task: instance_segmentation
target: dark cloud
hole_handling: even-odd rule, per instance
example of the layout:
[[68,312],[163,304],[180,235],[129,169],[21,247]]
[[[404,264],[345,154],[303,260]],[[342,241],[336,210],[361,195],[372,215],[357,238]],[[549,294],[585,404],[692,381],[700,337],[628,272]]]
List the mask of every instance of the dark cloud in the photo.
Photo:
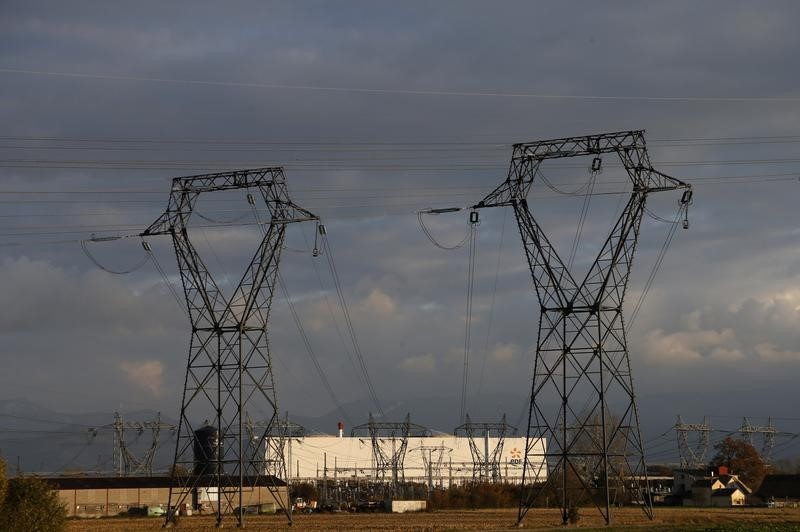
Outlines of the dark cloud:
[[[189,330],[186,321],[151,264],[125,279],[97,271],[75,243],[43,245],[41,241],[80,238],[113,223],[123,234],[151,223],[166,205],[169,177],[212,170],[222,161],[242,166],[282,164],[297,201],[324,216],[366,361],[381,397],[457,396],[462,366],[467,259],[465,249],[447,252],[435,248],[424,237],[412,212],[426,206],[471,205],[505,176],[510,142],[632,128],[647,128],[656,167],[696,184],[691,230],[678,233],[630,337],[634,372],[645,400],[671,388],[682,398],[705,390],[709,379],[722,377],[740,389],[752,412],[769,416],[777,397],[785,398],[796,390],[768,386],[798,365],[792,294],[798,278],[795,182],[746,180],[737,185],[702,180],[713,176],[793,176],[800,164],[762,162],[796,158],[796,139],[761,139],[759,143],[670,145],[658,139],[797,135],[800,106],[796,101],[723,101],[715,97],[796,97],[797,6],[794,2],[545,3],[419,2],[330,2],[138,3],[115,6],[106,3],[6,2],[0,28],[0,68],[101,75],[95,79],[0,72],[0,111],[7,135],[146,140],[131,150],[109,150],[115,145],[2,139],[3,189],[40,192],[10,199],[35,202],[3,204],[4,241],[23,245],[2,247],[3,301],[3,366],[30,378],[3,380],[4,394],[85,409],[134,401],[174,412],[182,383]],[[472,372],[473,390],[527,394],[538,309],[513,218],[508,215],[498,262],[501,212],[485,212],[479,229]],[[347,341],[324,260],[317,258],[321,287],[308,255],[286,251],[283,272],[322,365],[344,402],[367,395],[346,352]],[[307,415],[328,404],[279,293],[274,303],[272,344],[282,402]],[[235,281],[258,238],[254,229],[210,229],[192,235],[214,273]],[[378,93],[237,86],[224,82],[391,90],[713,98],[707,101],[585,100]],[[562,250],[572,240],[581,203],[536,190],[531,203]],[[667,226],[648,219],[644,225],[627,302],[635,302],[663,241]],[[575,267],[585,268],[618,202],[596,200]],[[142,253],[135,239],[92,247],[104,264],[121,267],[135,263]],[[460,241],[466,228],[463,215],[428,220],[436,237],[446,244]],[[242,212],[242,197],[202,207],[208,216],[231,220]],[[177,280],[170,242],[151,239],[162,266]],[[557,174],[566,187],[578,188],[588,177],[582,168]],[[307,249],[312,232],[291,228],[287,246]],[[653,199],[651,210],[671,218],[677,197]],[[121,162],[104,168],[62,168],[65,160]],[[43,191],[114,190],[108,195],[46,196]],[[169,144],[158,140],[221,139],[239,144]],[[118,79],[114,77],[223,82],[217,85]],[[365,144],[385,142],[407,150],[387,154]],[[249,145],[243,141],[299,141],[303,146]],[[18,169],[20,160],[63,161]],[[89,226],[83,233],[59,234],[74,225]],[[692,164],[686,162],[732,160],[757,162]],[[669,409],[657,416],[663,426],[671,422]],[[491,303],[497,263],[499,274],[494,308]],[[611,167],[601,178],[614,181]]]

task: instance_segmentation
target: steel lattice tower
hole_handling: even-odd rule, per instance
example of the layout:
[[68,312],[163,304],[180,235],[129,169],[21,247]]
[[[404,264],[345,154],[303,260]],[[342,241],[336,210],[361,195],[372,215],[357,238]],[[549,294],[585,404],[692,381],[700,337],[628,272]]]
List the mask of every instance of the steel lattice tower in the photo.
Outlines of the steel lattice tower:
[[392,495],[398,495],[401,483],[404,479],[404,462],[407,449],[409,436],[430,436],[430,431],[426,428],[410,422],[410,414],[407,414],[403,422],[376,422],[370,412],[368,423],[356,426],[351,429],[351,436],[355,437],[365,432],[370,437],[375,465],[375,478],[386,484],[386,474],[391,474],[390,481],[390,491]]
[[[504,446],[506,435],[510,432],[516,433],[516,428],[508,424],[504,413],[499,423],[482,423],[472,422],[467,413],[464,423],[454,429],[454,435],[463,434],[468,440],[473,461],[473,482],[500,482],[502,477],[500,460]],[[483,451],[479,446],[475,438],[483,436]],[[496,438],[494,445],[490,447],[489,439],[493,432]]]
[[[426,480],[428,493],[434,492],[434,478],[439,478],[441,484],[443,461],[445,454],[452,452],[452,449],[444,445],[421,445],[411,450],[419,451],[422,458],[427,481]],[[436,458],[433,457],[436,452]]]
[[757,426],[751,424],[747,417],[744,417],[741,425],[740,432],[745,440],[751,445],[755,445],[754,440],[754,434],[762,434],[762,443],[760,451],[761,456],[765,463],[771,463],[772,452],[774,447],[775,437],[777,431],[772,422],[772,417],[768,418],[767,426]]
[[[686,206],[692,197],[690,185],[652,169],[641,130],[557,139],[514,145],[507,179],[472,208],[513,207],[540,305],[539,328],[532,384],[521,497],[518,518],[519,524],[540,494],[553,491],[560,502],[563,523],[567,524],[569,509],[588,493],[607,523],[611,521],[611,502],[623,491],[633,490],[631,499],[641,501],[647,515],[652,518],[652,510],[622,312],[622,307],[647,196],[653,192],[686,189],[681,202]],[[559,256],[529,209],[527,196],[541,163],[547,160],[583,156],[594,157],[592,167],[598,166],[601,154],[614,154],[618,156],[633,186],[629,199],[585,277],[580,283]],[[543,457],[536,443],[542,437],[547,442]],[[531,456],[544,459],[543,466],[535,466]],[[547,476],[546,482],[538,482],[544,472]]]
[[[677,437],[681,468],[694,468],[706,466],[705,458],[708,451],[712,429],[708,423],[707,418],[703,418],[703,423],[684,423],[680,414],[674,427]],[[696,432],[698,436],[695,448],[690,444],[689,437],[689,432]]]
[[[156,421],[138,422],[124,421],[121,414],[115,411],[113,427],[114,433],[113,440],[114,446],[113,459],[115,472],[118,476],[141,475],[152,475],[152,466],[156,451],[158,447],[160,434],[162,429],[175,430],[175,426],[162,422],[160,411],[157,415]],[[148,429],[151,433],[151,443],[147,449],[140,458],[135,456],[131,451],[126,441],[125,430],[127,429],[134,431],[138,440]]]
[[[275,494],[280,480],[286,476],[282,437],[275,437],[279,416],[267,333],[269,316],[287,224],[318,219],[315,215],[293,203],[289,196],[282,168],[262,168],[174,178],[167,210],[141,236],[171,234],[192,328],[184,392],[181,407],[167,519],[168,524],[187,497],[196,496],[198,487],[217,489],[217,525],[221,524],[224,510],[244,507],[243,493],[259,486],[266,486]],[[270,214],[269,226],[232,295],[225,297],[189,238],[189,224],[193,209],[200,195],[205,193],[249,189],[259,192]],[[267,418],[254,440],[248,437],[247,408]],[[202,442],[194,433],[201,428],[212,433]],[[281,497],[274,498],[291,522],[290,508],[284,506]],[[204,457],[201,465],[194,461],[199,448]],[[236,514],[237,525],[243,527],[243,511]]]

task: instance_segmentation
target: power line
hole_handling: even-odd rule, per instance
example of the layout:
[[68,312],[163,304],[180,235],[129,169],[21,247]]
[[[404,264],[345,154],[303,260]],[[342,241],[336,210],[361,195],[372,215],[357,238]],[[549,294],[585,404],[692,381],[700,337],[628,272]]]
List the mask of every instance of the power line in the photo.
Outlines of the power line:
[[493,323],[496,296],[497,291],[504,238],[508,209],[503,209],[503,218],[500,231],[500,236],[498,246],[497,259],[493,284],[492,293],[489,311],[486,335],[481,366],[476,394],[476,398],[480,397],[483,383],[490,342]]
[[[362,374],[356,366],[356,362],[354,356],[348,348],[337,319],[334,312],[324,284],[315,259],[314,253],[312,249],[311,259],[311,263],[320,287],[323,298],[340,342],[350,364],[357,381],[368,391],[368,388]],[[301,226],[300,230],[307,248],[310,244],[305,232],[304,227]],[[319,251],[317,247],[316,241],[318,233],[318,226],[315,230],[315,241],[314,248],[319,256]]]
[[450,97],[466,97],[502,99],[579,100],[661,102],[686,102],[775,103],[800,101],[800,97],[792,96],[680,96],[556,94],[525,92],[440,90],[401,88],[383,88],[309,85],[299,84],[282,84],[236,81],[223,81],[154,77],[106,74],[102,73],[87,73],[8,68],[0,68],[0,73],[38,76],[117,81],[125,81],[217,87],[229,87],[342,93]]
[[358,359],[371,399],[382,417],[385,415],[369,375],[365,360],[353,326],[349,311],[335,264],[332,250],[330,246],[326,231],[322,229],[322,239],[323,252],[328,263],[345,320],[345,323],[353,345],[354,352]]
[[151,247],[148,242],[143,240],[142,243],[144,249],[151,259],[153,264],[173,298],[174,299],[185,316],[191,320],[191,317],[185,305],[185,301],[180,296],[153,252]]
[[118,270],[109,268],[100,263],[90,252],[87,247],[87,242],[91,242],[93,240],[80,240],[80,246],[84,253],[90,260],[93,264],[105,272],[117,275],[122,275],[129,274],[137,270],[150,260],[150,254],[146,252],[140,260],[128,269]]
[[688,207],[686,203],[682,203],[677,212],[674,220],[670,225],[667,236],[658,254],[653,267],[642,291],[633,309],[628,325],[629,330],[634,326],[640,310],[651,288],[655,278],[660,268],[667,250],[669,247],[679,224],[679,219]]
[[[342,405],[328,380],[326,375],[319,362],[294,304],[290,296],[285,282],[280,271],[276,271],[277,280],[288,306],[292,317],[300,335],[303,344],[326,390],[342,416],[351,425],[353,424],[351,419]],[[248,195],[248,199],[252,212],[264,237],[267,237],[267,231],[262,222],[257,208],[254,201],[249,201],[252,196]]]
[[291,298],[282,275],[277,273],[278,283],[286,301],[307,353],[313,364],[328,394],[339,412],[349,425],[353,425],[352,420],[342,405],[328,380],[326,375],[319,362],[315,353],[295,307],[294,303]]
[[467,290],[466,299],[465,334],[464,344],[463,367],[460,412],[460,419],[463,424],[467,419],[467,394],[469,370],[469,362],[471,338],[471,329],[474,286],[475,267],[476,253],[478,216],[477,211],[471,211],[470,218],[468,256]]
[[[134,137],[110,137],[11,135],[0,135],[0,141],[49,142],[126,144],[199,144],[205,146],[209,144],[255,146],[259,147],[272,146],[282,147],[309,146],[316,148],[331,146],[348,148],[353,147],[386,147],[396,146],[407,147],[412,146],[424,149],[438,150],[443,146],[469,147],[471,149],[482,146],[497,149],[506,149],[515,142],[505,139],[497,139],[465,140],[459,137],[426,138],[421,140],[417,136],[414,141],[400,140],[378,140],[352,137],[348,138],[338,135],[334,137],[305,137],[301,140],[287,139],[283,137],[279,140],[269,139],[194,138]],[[695,144],[702,143],[721,143],[738,142],[747,144],[800,142],[800,134],[796,135],[763,135],[655,138],[648,141],[650,147],[666,144],[687,143]]]

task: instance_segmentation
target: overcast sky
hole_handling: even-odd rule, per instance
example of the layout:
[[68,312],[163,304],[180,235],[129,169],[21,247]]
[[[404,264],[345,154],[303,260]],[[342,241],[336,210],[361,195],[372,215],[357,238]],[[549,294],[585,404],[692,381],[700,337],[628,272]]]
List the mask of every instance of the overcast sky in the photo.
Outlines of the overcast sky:
[[[473,204],[505,177],[513,142],[645,128],[654,167],[696,185],[690,230],[678,230],[629,336],[631,361],[645,424],[666,429],[680,412],[688,421],[715,415],[717,424],[735,429],[742,416],[793,418],[800,364],[798,215],[800,94],[797,67],[799,5],[783,2],[307,2],[25,2],[0,6],[0,192],[1,399],[25,398],[60,411],[154,408],[173,413],[178,409],[189,340],[189,324],[151,262],[126,277],[107,274],[86,258],[76,240],[137,232],[154,220],[166,205],[170,178],[228,168],[282,165],[296,202],[323,217],[359,341],[378,394],[387,404],[416,397],[459,397],[466,311],[467,248],[445,252],[431,245],[417,225],[417,209]],[[478,229],[469,402],[495,392],[527,396],[539,309],[512,215],[485,211]],[[326,261],[307,252],[314,226],[290,229],[281,269],[315,351],[342,403],[367,397],[336,329],[343,327]],[[302,345],[284,299],[277,294],[270,324],[281,405],[305,416],[333,408]],[[201,228],[193,236],[225,287],[258,243],[254,227]],[[559,195],[537,183],[531,194],[532,207],[565,256],[574,237],[583,198]],[[628,313],[638,298],[667,234],[669,224],[646,217],[626,303]],[[574,268],[586,269],[610,225],[619,196],[593,198]],[[99,262],[112,269],[127,269],[143,257],[138,239],[87,244]],[[467,212],[429,219],[435,237],[450,246],[465,236]],[[240,220],[248,206],[240,197],[197,206],[211,221]],[[588,181],[587,161],[551,174],[564,190],[578,190]],[[168,239],[150,238],[160,264],[174,282],[178,271]],[[666,193],[651,203],[654,216],[673,219],[679,195]],[[625,187],[609,158],[597,186],[612,193]]]

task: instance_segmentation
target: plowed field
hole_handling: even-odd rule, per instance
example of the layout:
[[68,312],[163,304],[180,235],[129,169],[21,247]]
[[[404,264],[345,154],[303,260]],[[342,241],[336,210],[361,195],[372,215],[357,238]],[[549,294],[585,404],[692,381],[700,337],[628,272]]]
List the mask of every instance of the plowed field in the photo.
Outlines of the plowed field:
[[[289,527],[284,516],[247,516],[246,528],[252,530],[335,531],[364,530],[387,531],[514,530],[515,510],[449,510],[411,514],[329,514],[295,515],[293,525]],[[574,528],[601,528],[605,530],[627,529],[648,530],[674,530],[800,531],[800,509],[735,508],[729,509],[657,508],[655,520],[649,522],[639,508],[617,509],[613,515],[614,522],[611,528],[604,527],[597,510],[586,508],[581,510],[581,519]],[[164,522],[159,518],[107,518],[69,521],[69,532],[97,532],[159,530]],[[523,527],[527,529],[561,529],[559,511],[548,509],[533,509],[527,515]],[[213,517],[182,517],[177,530],[215,530]],[[235,528],[235,521],[229,516],[224,523],[225,528]]]

